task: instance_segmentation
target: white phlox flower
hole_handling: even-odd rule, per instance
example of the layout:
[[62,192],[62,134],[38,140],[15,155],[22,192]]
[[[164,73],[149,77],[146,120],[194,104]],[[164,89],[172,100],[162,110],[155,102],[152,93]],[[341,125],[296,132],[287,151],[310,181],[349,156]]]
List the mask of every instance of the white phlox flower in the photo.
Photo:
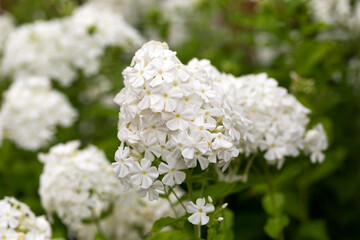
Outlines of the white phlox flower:
[[[300,154],[300,150],[304,150],[304,136],[309,120],[308,115],[311,111],[304,107],[293,95],[289,94],[285,88],[279,87],[276,80],[268,77],[265,73],[250,75],[239,77],[228,77],[221,80],[219,87],[221,87],[247,119],[251,120],[251,126],[242,125],[247,129],[246,136],[248,140],[244,150],[247,155],[259,152],[259,150],[264,151],[264,158],[271,164],[277,164],[278,168],[282,166],[286,157],[290,156],[295,157]],[[229,135],[238,138],[238,130],[241,136],[242,129],[232,129],[227,125],[233,119],[226,119],[223,126],[229,131]],[[320,152],[325,149],[321,148]],[[315,155],[311,158],[315,159]]]
[[[44,163],[44,170],[40,178],[40,187],[39,192],[42,204],[44,208],[49,214],[56,213],[64,223],[68,226],[70,230],[74,230],[73,227],[80,223],[85,219],[92,219],[97,218],[112,205],[116,202],[119,195],[118,189],[120,185],[113,173],[112,169],[103,152],[94,146],[90,146],[84,149],[79,149],[80,145],[80,141],[72,141],[65,144],[59,144],[52,147],[48,153],[42,153],[38,155],[40,161]],[[132,161],[126,154],[127,149],[123,149],[119,148],[117,155],[120,161]]]
[[240,111],[235,109],[233,104],[221,88],[215,86],[214,82],[220,74],[207,60],[200,60],[194,59],[185,66],[176,56],[176,52],[170,51],[166,43],[152,41],[145,44],[136,52],[131,64],[123,72],[125,88],[120,91],[115,98],[115,102],[120,106],[118,130],[118,137],[122,145],[128,148],[132,157],[135,151],[138,158],[124,168],[126,173],[119,175],[122,164],[117,155],[115,158],[116,162],[113,167],[121,181],[128,188],[134,187],[142,196],[149,195],[152,199],[157,197],[156,191],[160,191],[161,187],[154,183],[159,180],[166,186],[173,186],[181,184],[185,179],[186,175],[183,170],[195,167],[199,164],[204,171],[211,163],[215,164],[219,161],[225,161],[229,162],[240,153],[240,150],[236,151],[231,150],[231,154],[214,155],[214,151],[220,150],[224,152],[242,144],[246,141],[243,137],[249,128],[244,123],[249,123]]
[[27,205],[19,201],[12,197],[6,197],[0,200],[0,239],[26,239],[33,240],[31,239],[46,240],[50,240],[51,236],[51,230],[50,225],[46,219],[43,216],[37,217],[35,215],[30,209]]
[[[13,77],[38,75],[57,80],[62,86],[70,86],[77,76],[77,71],[80,70],[87,76],[95,74],[99,70],[100,64],[100,58],[104,53],[107,46],[117,46],[127,50],[138,46],[144,41],[139,33],[123,19],[121,15],[110,8],[103,8],[99,7],[95,4],[87,3],[75,9],[71,16],[47,21],[38,21],[20,26],[10,33],[4,46],[1,68],[2,72],[7,75]],[[3,29],[0,36],[0,52],[3,33]],[[1,21],[0,19],[0,26],[2,30]]]
[[321,152],[327,149],[328,145],[327,137],[324,129],[322,125],[323,124],[318,124],[315,126],[306,133],[304,141],[305,150],[311,154],[310,159],[311,157],[311,162],[314,163],[318,162],[320,163],[324,161],[325,157],[325,155]]
[[213,212],[215,209],[213,204],[209,203],[208,202],[205,206],[205,198],[198,198],[196,201],[196,205],[192,202],[191,201],[187,204],[186,209],[188,213],[192,214],[192,215],[188,217],[189,222],[190,222],[195,225],[205,225],[209,222],[209,218],[210,217],[205,214]]
[[17,79],[4,94],[4,100],[1,107],[0,114],[0,125],[2,125],[3,136],[12,140],[21,148],[34,151],[46,146],[53,140],[56,130],[56,126],[68,127],[72,125],[77,115],[76,111],[70,104],[65,95],[51,88],[50,80],[44,77],[34,77],[21,78]]

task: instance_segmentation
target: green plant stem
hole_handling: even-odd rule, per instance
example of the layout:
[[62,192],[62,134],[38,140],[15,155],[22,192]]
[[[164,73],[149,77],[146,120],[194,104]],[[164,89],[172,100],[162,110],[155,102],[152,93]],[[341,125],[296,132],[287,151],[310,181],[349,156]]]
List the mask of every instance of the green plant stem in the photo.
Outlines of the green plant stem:
[[197,225],[197,237],[200,238],[201,238],[201,225],[199,225],[201,224]]
[[[276,207],[274,195],[274,189],[272,179],[269,173],[268,167],[267,163],[266,166],[265,173],[268,180],[267,183],[269,193],[270,197],[271,205],[272,203],[272,208],[275,209],[275,216],[278,220],[280,217]],[[283,230],[279,234],[277,239],[280,240],[284,240]]]
[[192,185],[191,183],[187,182],[187,186],[189,195],[189,199],[192,201],[194,201],[194,199]]
[[186,207],[184,205],[182,201],[177,195],[173,189],[173,188],[170,187],[171,192],[172,192],[180,204],[184,209],[186,212]]
[[254,154],[248,162],[245,168],[242,181],[245,183],[246,181],[247,183],[248,178],[248,174],[253,163],[256,155]]
[[178,218],[179,217],[177,211],[176,211],[174,206],[172,202],[169,197],[169,192],[167,192],[164,188],[164,190],[166,194],[166,198],[168,201],[170,205],[170,206],[174,213],[176,218]]

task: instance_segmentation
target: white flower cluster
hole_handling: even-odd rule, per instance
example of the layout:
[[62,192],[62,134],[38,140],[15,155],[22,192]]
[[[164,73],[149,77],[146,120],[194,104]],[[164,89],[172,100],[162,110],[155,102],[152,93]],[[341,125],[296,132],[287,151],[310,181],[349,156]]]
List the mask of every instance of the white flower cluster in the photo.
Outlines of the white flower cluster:
[[[126,189],[136,188],[141,197],[148,195],[150,200],[158,199],[158,192],[165,187],[183,183],[186,177],[184,170],[196,167],[198,161],[203,171],[212,162],[225,171],[233,159],[241,153],[248,155],[256,153],[260,150],[265,152],[264,157],[270,164],[277,164],[279,169],[287,156],[297,156],[304,147],[304,137],[309,120],[307,115],[310,111],[299,102],[285,88],[279,87],[277,81],[264,74],[250,75],[236,78],[231,75],[221,73],[206,60],[192,59],[188,65],[183,65],[176,57],[176,53],[169,50],[167,44],[151,41],[137,51],[130,66],[123,71],[125,86],[115,98],[115,102],[120,106],[118,138],[122,142],[115,155],[116,162],[112,164],[115,172]],[[326,138],[316,138],[320,147],[305,149],[312,153],[326,149]]]
[[7,38],[9,34],[13,31],[14,27],[14,23],[13,19],[11,15],[5,12],[0,14],[0,30],[1,28],[0,35],[0,54],[3,50],[3,48]]
[[49,240],[51,237],[51,229],[49,224],[44,216],[36,217],[35,215],[30,209],[27,205],[19,201],[12,197],[6,197],[0,201],[0,239],[5,239],[14,240],[18,239],[35,240]]
[[0,112],[0,128],[2,124],[3,136],[12,140],[20,147],[29,150],[36,150],[47,145],[53,138],[57,124],[65,127],[70,126],[73,122],[77,114],[63,94],[57,91],[51,89],[51,84],[49,79],[42,77],[30,77],[26,78],[18,78],[4,94],[4,100]]
[[44,209],[50,214],[55,212],[65,224],[72,229],[84,219],[97,219],[115,203],[119,194],[119,183],[113,175],[112,170],[103,152],[94,146],[90,146],[82,150],[79,149],[80,141],[71,141],[65,144],[59,144],[51,148],[48,154],[39,154],[40,161],[44,163],[44,170],[40,178],[40,185],[39,192]]
[[5,45],[2,66],[2,70],[5,74],[13,76],[28,76],[37,75],[44,76],[58,80],[64,86],[69,86],[76,76],[77,69],[82,70],[85,75],[93,74],[98,71],[100,58],[106,46],[118,46],[128,49],[141,44],[142,39],[135,29],[128,25],[119,14],[114,12],[107,8],[99,8],[93,4],[86,4],[75,10],[72,16],[65,18],[48,21],[39,21],[16,28],[10,35]]
[[203,170],[207,168],[210,163],[218,163],[226,168],[230,161],[243,150],[242,145],[252,138],[248,133],[251,124],[223,93],[222,89],[214,85],[217,70],[210,65],[208,61],[199,61],[195,59],[187,65],[182,64],[176,56],[176,52],[169,50],[166,43],[151,41],[135,53],[131,66],[126,68],[123,72],[125,88],[115,97],[115,101],[120,107],[118,138],[122,143],[115,155],[116,161],[113,165],[113,169],[121,180],[126,190],[130,188],[136,188],[141,197],[148,195],[150,200],[157,199],[159,191],[163,190],[163,185],[170,186],[183,183],[186,176],[183,170],[196,167],[198,162]]
[[[122,192],[119,199],[116,203],[112,214],[99,222],[101,231],[110,239],[116,239],[139,240],[144,239],[143,235],[150,231],[153,224],[158,218],[169,216],[174,217],[171,211],[171,207],[166,199],[161,198],[156,201],[150,201],[140,198],[134,191]],[[78,224],[75,228],[77,239],[84,240],[92,240],[97,230],[96,224]]]
[[313,0],[308,3],[310,11],[316,20],[322,22],[326,23],[330,25],[338,25],[342,26],[347,27],[350,31],[359,33],[360,29],[360,3],[356,1],[352,7],[351,0]]
[[321,152],[327,149],[328,145],[328,143],[326,133],[322,125],[318,124],[315,126],[306,133],[304,141],[305,150],[311,154],[310,159],[311,157],[311,162],[315,163],[318,162],[320,163],[324,161],[325,157],[325,155]]
[[[146,21],[146,17],[149,13],[158,12],[163,20],[166,21],[168,34],[166,41],[173,46],[178,46],[186,40],[188,39],[188,17],[192,17],[195,12],[195,8],[199,0],[145,0],[147,1],[139,0],[92,0],[91,2],[100,7],[111,8],[125,17],[126,20],[136,25],[140,25]],[[159,29],[148,28],[144,31],[148,39],[161,39]]]
[[231,77],[221,79],[221,86],[236,105],[242,109],[246,117],[252,121],[253,125],[251,132],[255,140],[247,144],[247,153],[256,153],[260,149],[265,152],[264,157],[268,162],[273,164],[277,163],[280,169],[286,157],[291,156],[295,157],[299,155],[299,150],[303,149],[303,140],[307,125],[309,121],[307,114],[311,112],[301,104],[293,95],[289,94],[285,88],[279,87],[276,79],[268,78],[265,73],[254,75],[249,75],[237,78]]

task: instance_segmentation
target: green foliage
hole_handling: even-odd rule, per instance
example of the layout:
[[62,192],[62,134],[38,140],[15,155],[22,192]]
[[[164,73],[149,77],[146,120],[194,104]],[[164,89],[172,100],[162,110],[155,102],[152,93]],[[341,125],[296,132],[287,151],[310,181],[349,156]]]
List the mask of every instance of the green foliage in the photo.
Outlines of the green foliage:
[[155,233],[147,239],[150,240],[191,240],[196,240],[193,238],[189,238],[183,231],[177,230],[171,230],[169,231],[159,232]]
[[278,239],[281,237],[279,237],[282,233],[283,229],[289,224],[289,219],[287,216],[281,215],[283,216],[269,217],[264,228],[265,232],[272,238],[274,239]]
[[159,220],[155,221],[152,227],[151,232],[156,233],[160,231],[164,228],[168,226],[172,226],[175,225],[180,226],[178,225],[183,225],[186,220],[187,222],[187,216],[182,216],[184,217],[178,218],[166,217],[158,219]]

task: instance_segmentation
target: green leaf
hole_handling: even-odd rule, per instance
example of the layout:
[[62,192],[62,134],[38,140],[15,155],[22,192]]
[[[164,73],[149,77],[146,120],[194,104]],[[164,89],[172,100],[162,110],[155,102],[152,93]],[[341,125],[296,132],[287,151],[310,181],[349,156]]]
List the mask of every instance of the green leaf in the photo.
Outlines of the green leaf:
[[285,215],[283,215],[279,217],[274,217],[268,218],[267,222],[264,228],[265,232],[272,238],[277,239],[281,233],[284,228],[290,223],[289,218]]
[[166,217],[158,219],[159,220],[155,221],[152,227],[151,232],[155,232],[154,233],[161,231],[164,227],[176,224],[180,224],[178,223],[185,221],[187,219],[186,216],[182,216],[184,217],[178,218]]
[[94,237],[94,240],[108,240],[107,237],[106,237],[100,233],[96,233]]
[[271,196],[272,195],[267,195],[263,197],[262,202],[263,207],[267,214],[272,215],[274,215],[273,216],[278,214],[281,213],[283,206],[284,208],[285,202],[285,198],[283,194],[281,193],[276,193]]
[[179,230],[170,230],[172,231],[168,231],[155,233],[151,236],[146,239],[150,240],[185,240],[189,239],[187,235],[183,232]]
[[226,208],[223,212],[216,216],[216,218],[220,217],[220,216],[224,218],[225,219],[221,222],[216,222],[215,224],[211,224],[211,226],[208,230],[207,239],[210,240],[230,240],[234,239],[234,235],[232,227],[233,227],[234,219],[234,214],[231,210],[227,209]]
[[197,182],[201,183],[209,181],[214,181],[218,180],[217,176],[212,173],[213,172],[204,171],[200,173],[195,175],[187,176],[186,178],[186,182],[192,183]]
[[300,227],[297,234],[295,234],[299,237],[296,239],[304,239],[323,240],[328,240],[330,239],[327,233],[325,221],[320,220],[316,220],[314,221],[310,221],[303,224]]
[[240,192],[254,185],[265,182],[265,178],[256,178],[255,176],[251,176],[248,181],[248,182],[244,183],[240,181],[231,183],[225,182],[219,182],[213,185],[206,187],[204,191],[203,196],[208,197],[206,196],[211,196],[212,198],[215,202],[220,198],[225,197],[232,194]]

